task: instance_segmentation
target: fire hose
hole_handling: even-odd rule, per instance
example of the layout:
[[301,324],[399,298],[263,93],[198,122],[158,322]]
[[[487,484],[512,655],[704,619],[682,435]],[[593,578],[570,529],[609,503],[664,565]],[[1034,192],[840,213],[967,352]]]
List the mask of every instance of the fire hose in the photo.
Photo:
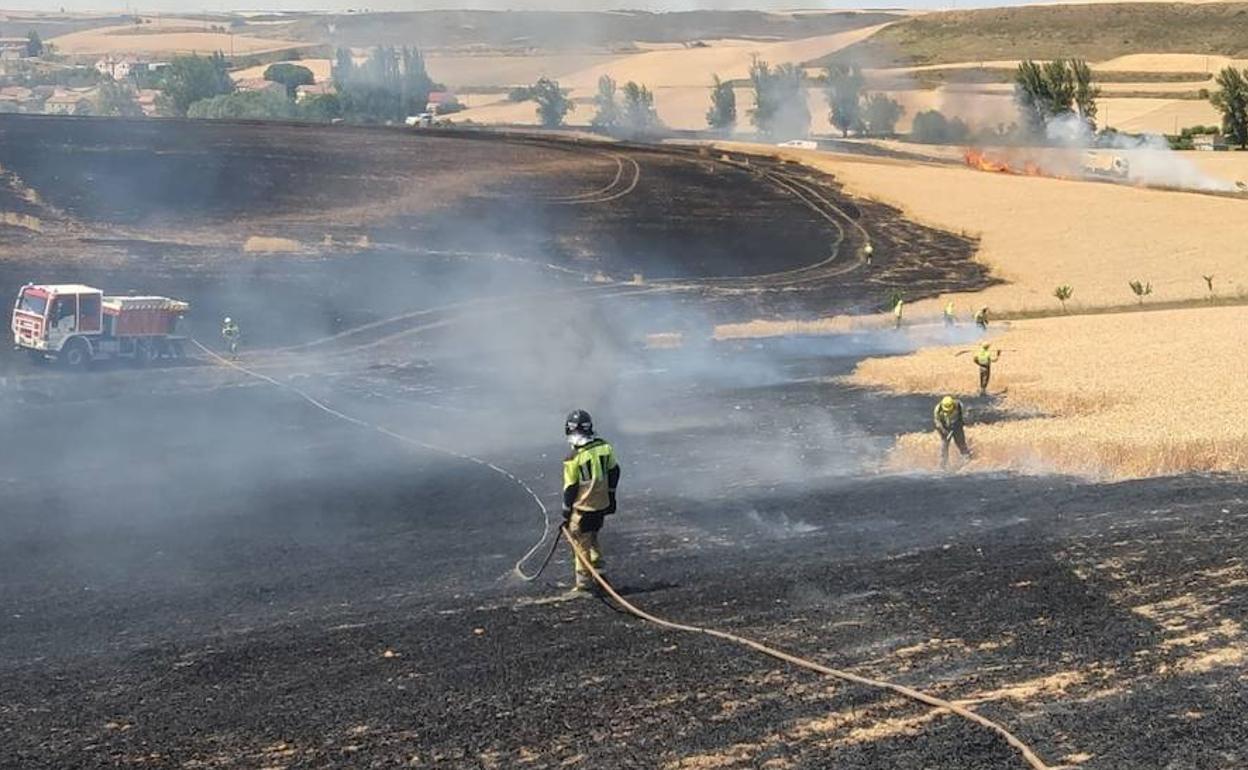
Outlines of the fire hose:
[[[740,635],[712,628],[670,621],[644,611],[622,597],[596,568],[565,526],[561,524],[559,532],[571,547],[574,557],[602,590],[624,610],[642,620],[666,629],[713,637],[748,648],[767,656],[814,672],[864,686],[893,692],[904,697],[954,714],[995,732],[1020,753],[1032,770],[1055,770],[1005,727],[965,707],[912,688],[829,667]],[[246,375],[294,393],[311,405],[329,415],[354,425],[372,430],[401,442],[436,453],[475,463],[503,476],[522,488],[537,504],[543,514],[544,526],[542,537],[515,565],[514,572],[528,583],[536,580],[551,560],[560,540],[556,537],[537,572],[526,576],[522,568],[547,540],[552,527],[549,509],[534,490],[511,472],[486,460],[408,437],[386,428],[346,414],[324,403],[300,388],[255,371],[216,353],[192,338],[192,343],[213,360]]]
[[543,537],[515,564],[514,571],[525,582],[533,582],[539,577],[553,556],[559,538],[554,539],[550,550],[538,571],[531,575],[524,573],[523,567],[541,547],[551,533],[551,518],[548,508],[537,493],[529,485],[509,471],[487,460],[418,440],[398,433],[389,429],[346,414],[326,404],[299,388],[243,366],[237,362],[224,357],[192,338],[191,343],[215,361],[246,375],[294,393],[311,405],[329,415],[354,425],[372,430],[403,443],[419,447],[428,451],[477,464],[503,476],[522,489],[538,506],[543,516]]
[[743,646],[770,657],[814,672],[864,686],[890,691],[902,696],[954,714],[997,733],[1012,747],[1018,751],[1033,770],[1057,770],[1045,762],[1028,746],[1005,727],[965,707],[912,688],[882,680],[874,679],[826,666],[802,657],[780,650],[747,637],[712,628],[670,621],[642,610],[625,599],[592,564],[588,556],[564,525],[559,530],[571,547],[575,558],[581,567],[590,574],[599,587],[624,610],[642,620],[666,629],[709,636]]

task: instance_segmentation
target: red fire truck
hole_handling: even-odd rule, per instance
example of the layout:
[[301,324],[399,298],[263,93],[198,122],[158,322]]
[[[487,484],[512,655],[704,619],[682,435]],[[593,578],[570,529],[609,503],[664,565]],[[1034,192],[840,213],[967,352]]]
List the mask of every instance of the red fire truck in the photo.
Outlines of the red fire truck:
[[128,358],[143,363],[153,362],[163,357],[175,358],[182,357],[184,336],[180,328],[189,309],[188,303],[163,297],[147,296],[105,296],[101,290],[89,286],[74,284],[39,285],[29,284],[21,289],[13,312],[12,325],[15,347],[27,350],[37,361],[50,358],[76,369],[92,361],[111,358]]

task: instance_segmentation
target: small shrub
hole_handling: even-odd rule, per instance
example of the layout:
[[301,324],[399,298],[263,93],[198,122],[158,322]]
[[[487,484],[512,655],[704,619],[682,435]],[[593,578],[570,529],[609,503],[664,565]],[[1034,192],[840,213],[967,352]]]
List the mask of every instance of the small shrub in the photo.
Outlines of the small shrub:
[[1054,289],[1053,295],[1061,304],[1063,313],[1066,313],[1066,302],[1070,299],[1073,294],[1073,288],[1069,285],[1060,285]]

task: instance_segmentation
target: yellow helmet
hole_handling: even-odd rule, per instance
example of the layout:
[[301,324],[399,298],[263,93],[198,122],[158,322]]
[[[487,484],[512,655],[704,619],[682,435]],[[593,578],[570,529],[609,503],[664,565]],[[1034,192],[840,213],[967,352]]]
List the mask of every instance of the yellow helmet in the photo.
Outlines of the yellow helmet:
[[990,343],[986,341],[985,342],[981,342],[980,347],[985,350],[989,349],[990,345]]
[[946,412],[950,412],[954,410],[956,406],[956,400],[951,396],[945,396],[940,403],[940,409]]

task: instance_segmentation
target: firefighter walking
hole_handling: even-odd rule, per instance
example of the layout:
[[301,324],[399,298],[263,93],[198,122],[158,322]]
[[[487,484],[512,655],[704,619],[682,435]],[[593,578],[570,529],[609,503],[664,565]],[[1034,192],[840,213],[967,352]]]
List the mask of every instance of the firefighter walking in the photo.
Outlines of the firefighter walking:
[[221,333],[222,338],[226,345],[230,355],[233,358],[237,358],[240,339],[241,331],[237,323],[230,317],[224,318]]
[[[591,416],[585,410],[576,410],[569,414],[565,422],[565,435],[572,449],[563,464],[563,516],[568,533],[587,557],[592,566],[601,573],[603,562],[598,536],[606,516],[616,512],[616,491],[621,473],[621,469],[612,447],[608,442],[595,434]],[[574,555],[574,592],[588,592],[593,586],[593,580],[588,571]]]
[[970,460],[973,456],[968,447],[965,435],[965,410],[962,403],[952,396],[944,396],[936,406],[934,412],[934,422],[935,428],[942,440],[941,458],[941,470],[947,469],[950,446],[951,441],[956,445],[964,460]]
[[944,307],[943,314],[944,325],[947,327],[952,327],[956,326],[956,314],[954,301],[950,300]]
[[986,396],[991,374],[992,364],[1000,359],[1001,353],[999,349],[994,354],[988,342],[982,342],[979,349],[974,356],[974,360],[979,369],[979,393],[980,397]]
[[900,330],[903,324],[904,304],[904,298],[898,297],[894,306],[893,311],[895,318],[895,329]]
[[987,306],[983,306],[974,314],[974,321],[977,327],[982,331],[986,331],[989,324],[989,310]]

